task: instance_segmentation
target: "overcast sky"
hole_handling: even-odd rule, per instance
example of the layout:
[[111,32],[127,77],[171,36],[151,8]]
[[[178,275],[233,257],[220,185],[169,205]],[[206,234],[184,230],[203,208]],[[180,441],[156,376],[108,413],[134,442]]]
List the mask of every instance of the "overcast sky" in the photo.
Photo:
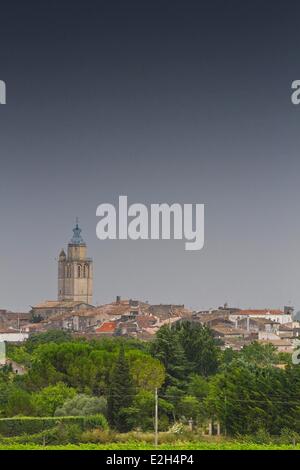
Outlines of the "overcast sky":
[[[7,82],[7,105],[0,107],[0,308],[24,310],[44,299],[55,299],[57,294],[57,267],[55,258],[71,237],[75,218],[79,216],[84,236],[95,265],[94,301],[99,304],[111,301],[118,295],[159,303],[181,303],[197,308],[217,306],[224,303],[244,307],[279,307],[290,304],[300,307],[300,184],[300,108],[291,104],[291,81],[300,78],[300,5],[295,2],[241,1],[115,1],[28,1],[13,1],[1,6],[0,49],[0,78]],[[182,241],[99,241],[96,237],[96,207],[103,202],[116,203],[120,194],[128,195],[129,203],[205,203],[205,247],[199,252],[186,252]]]

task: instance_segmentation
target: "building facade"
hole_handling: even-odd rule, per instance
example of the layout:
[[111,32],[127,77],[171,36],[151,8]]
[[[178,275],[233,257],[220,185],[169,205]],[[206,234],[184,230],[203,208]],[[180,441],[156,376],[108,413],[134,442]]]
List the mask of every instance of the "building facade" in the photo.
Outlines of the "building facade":
[[82,230],[80,228],[77,221],[75,228],[73,230],[73,236],[68,246],[67,255],[63,249],[60,253],[58,263],[58,301],[65,301],[84,302],[88,304],[92,304],[93,294],[93,263],[92,259],[87,257],[87,246],[81,235]]
[[68,300],[56,301],[46,300],[46,301],[31,307],[31,314],[44,319],[57,315],[71,314],[73,312],[83,311],[89,309],[94,309],[93,305],[86,303],[88,302],[76,301],[66,301]]
[[240,310],[237,312],[229,314],[229,320],[235,322],[247,317],[252,318],[258,318],[270,320],[277,323],[282,324],[289,323],[293,321],[292,313],[290,310],[268,309],[258,310],[249,310]]

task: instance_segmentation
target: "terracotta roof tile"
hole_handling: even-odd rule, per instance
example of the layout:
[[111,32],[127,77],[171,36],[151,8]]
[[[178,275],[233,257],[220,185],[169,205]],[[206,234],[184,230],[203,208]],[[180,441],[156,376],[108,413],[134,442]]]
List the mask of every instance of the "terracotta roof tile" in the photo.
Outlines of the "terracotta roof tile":
[[20,332],[20,331],[16,329],[12,329],[8,328],[7,329],[3,328],[4,329],[0,329],[0,334],[15,334]]
[[142,328],[149,328],[156,324],[157,323],[157,319],[155,316],[151,315],[147,316],[141,315],[136,317],[136,321],[139,327]]
[[49,309],[54,308],[72,308],[82,304],[86,305],[90,305],[85,302],[79,301],[53,301],[49,300],[51,301],[46,301],[41,303],[34,306],[32,307],[36,309],[40,309],[49,308]]
[[278,309],[250,309],[246,310],[241,310],[235,314],[238,315],[268,315],[266,314],[275,315],[283,315],[284,313],[282,310]]
[[115,331],[116,327],[116,322],[112,321],[113,322],[105,322],[99,327],[94,330],[98,333],[112,333]]

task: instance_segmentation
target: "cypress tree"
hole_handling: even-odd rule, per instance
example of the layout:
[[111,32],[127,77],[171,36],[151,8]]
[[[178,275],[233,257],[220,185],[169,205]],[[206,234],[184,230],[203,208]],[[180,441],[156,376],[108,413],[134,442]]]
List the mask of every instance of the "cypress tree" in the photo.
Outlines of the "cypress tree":
[[124,409],[128,407],[132,404],[134,396],[134,388],[132,379],[129,368],[128,362],[125,356],[124,346],[121,344],[119,355],[110,377],[110,383],[108,391],[108,418],[111,425],[119,431],[127,432],[129,428],[125,418]]

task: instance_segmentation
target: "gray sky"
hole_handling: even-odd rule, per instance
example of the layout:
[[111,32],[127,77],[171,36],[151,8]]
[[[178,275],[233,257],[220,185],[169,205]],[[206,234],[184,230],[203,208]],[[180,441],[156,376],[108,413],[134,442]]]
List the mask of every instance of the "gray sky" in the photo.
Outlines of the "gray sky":
[[[299,184],[300,108],[292,105],[290,99],[290,82],[300,78],[299,51],[300,27],[299,5],[294,1],[263,7],[256,0],[246,7],[237,1],[183,2],[119,2],[39,2],[30,0],[2,8],[0,38],[0,79],[7,81],[7,106],[0,106],[0,215],[1,219],[0,268],[0,308],[24,309],[44,299],[55,299],[57,294],[57,268],[55,258],[71,237],[75,218],[79,216],[84,236],[95,265],[94,301],[98,303],[110,302],[117,295],[164,303],[182,303],[197,308],[215,306],[225,302],[242,307],[280,307],[287,303],[300,307],[299,273],[300,251]],[[206,203],[205,248],[199,252],[186,252],[182,241],[99,241],[96,237],[96,207],[103,202],[116,203],[120,194],[127,194],[130,202],[155,203],[159,202]]]

